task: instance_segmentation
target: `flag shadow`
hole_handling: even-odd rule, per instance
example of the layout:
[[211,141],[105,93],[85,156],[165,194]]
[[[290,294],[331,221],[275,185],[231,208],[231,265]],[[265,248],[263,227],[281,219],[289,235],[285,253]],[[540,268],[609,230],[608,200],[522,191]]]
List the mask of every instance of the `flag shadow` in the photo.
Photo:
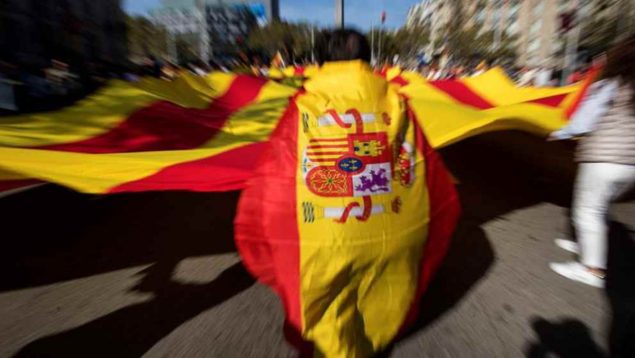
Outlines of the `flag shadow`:
[[[487,272],[495,260],[495,253],[482,225],[515,210],[532,206],[542,202],[549,202],[568,207],[571,197],[571,187],[576,167],[572,160],[573,147],[563,143],[545,143],[543,139],[522,133],[509,131],[487,134],[455,144],[440,151],[449,170],[456,179],[463,212],[447,255],[420,303],[420,315],[418,321],[400,339],[406,339],[421,331],[450,311],[467,295]],[[391,348],[378,356],[390,356]]]
[[[123,308],[73,329],[40,339],[25,346],[17,356],[51,355],[56,356],[140,356],[180,324],[249,287],[253,282],[239,264],[232,266],[211,283],[202,285],[180,284],[170,280],[174,268],[184,258],[234,251],[232,222],[235,212],[238,193],[207,194],[174,192],[131,194],[102,197],[91,197],[50,186],[0,200],[0,211],[14,233],[22,231],[23,239],[10,241],[9,249],[0,254],[0,292],[26,287],[48,284],[139,265],[151,264],[136,289],[156,293],[153,300]],[[416,325],[406,335],[422,330],[457,305],[486,273],[495,260],[493,248],[481,225],[508,212],[544,201],[553,201],[545,187],[551,185],[552,178],[538,176],[512,151],[475,138],[441,151],[450,170],[460,180],[459,189],[464,212],[447,257],[421,302],[421,315]],[[552,192],[566,197],[570,194],[570,188]]]
[[617,222],[611,222],[610,231],[609,255],[606,284],[606,292],[611,310],[611,317],[609,331],[609,341],[610,357],[635,357],[635,285],[632,285],[635,281],[635,230]]
[[217,193],[155,192],[99,196],[83,195],[51,184],[0,200],[0,215],[3,219],[3,231],[9,233],[3,243],[4,247],[0,252],[0,292],[54,283],[142,265],[154,264],[148,272],[168,270],[184,258],[236,252],[233,240],[233,223],[239,192]]
[[48,186],[1,200],[0,209],[6,232],[23,233],[17,238],[5,241],[6,246],[0,255],[0,291],[9,291],[22,288],[49,284],[142,265],[150,265],[142,271],[140,281],[131,290],[152,293],[152,300],[127,306],[74,328],[36,340],[23,347],[15,356],[22,357],[58,356],[63,357],[139,357],[179,326],[201,313],[227,300],[251,286],[255,282],[239,262],[228,268],[211,282],[199,284],[178,282],[172,278],[178,263],[187,258],[235,252],[233,237],[233,221],[239,193],[202,193],[170,192],[131,194],[96,197],[78,194],[55,186]]
[[149,301],[128,306],[96,319],[73,329],[42,338],[28,344],[17,353],[14,357],[140,357],[162,339],[182,324],[203,312],[223,302],[251,286],[254,282],[239,262],[222,272],[215,280],[207,284],[184,284],[171,281],[161,283],[155,280],[153,284],[146,284],[145,289],[154,292],[154,298]]
[[608,298],[610,309],[608,353],[598,344],[593,339],[589,329],[583,322],[574,318],[567,318],[557,322],[551,322],[539,317],[532,318],[531,325],[536,334],[537,340],[529,343],[526,349],[526,356],[530,358],[542,358],[556,356],[565,358],[572,357],[580,357],[599,358],[608,356],[618,358],[635,357],[635,288],[632,283],[635,282],[635,232],[624,225],[613,220],[610,224],[609,255],[605,293]]

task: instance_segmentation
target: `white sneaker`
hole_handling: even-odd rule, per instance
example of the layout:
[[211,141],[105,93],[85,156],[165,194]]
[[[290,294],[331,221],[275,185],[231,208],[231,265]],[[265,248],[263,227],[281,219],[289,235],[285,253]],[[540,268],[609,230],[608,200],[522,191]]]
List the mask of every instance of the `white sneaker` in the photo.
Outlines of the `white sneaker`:
[[572,280],[576,281],[595,287],[600,288],[604,288],[604,279],[595,275],[589,271],[587,267],[578,262],[572,261],[571,262],[561,263],[550,263],[550,268],[557,273],[563,276]]
[[575,254],[579,254],[580,251],[578,243],[574,241],[566,239],[555,239],[554,241],[557,246],[564,250]]

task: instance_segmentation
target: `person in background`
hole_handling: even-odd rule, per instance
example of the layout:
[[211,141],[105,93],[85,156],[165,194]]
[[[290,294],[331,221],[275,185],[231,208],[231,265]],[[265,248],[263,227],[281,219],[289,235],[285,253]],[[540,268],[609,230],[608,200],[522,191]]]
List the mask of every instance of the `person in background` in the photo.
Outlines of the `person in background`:
[[433,63],[430,67],[427,78],[428,80],[433,81],[442,79],[442,71],[441,71],[436,63]]
[[484,60],[483,60],[476,66],[475,70],[472,74],[472,76],[477,76],[487,71],[488,69],[488,65],[486,61]]
[[52,58],[50,67],[49,67],[44,70],[45,76],[51,87],[54,93],[60,95],[66,95],[69,91],[68,87],[68,83],[70,79],[69,65],[66,63]]
[[535,76],[535,80],[534,82],[535,86],[539,87],[543,87],[550,86],[551,78],[553,70],[551,68],[545,67],[539,67]]
[[534,86],[534,80],[536,72],[536,70],[531,68],[525,67],[522,68],[524,69],[521,69],[517,85],[520,87]]
[[430,67],[428,64],[422,63],[419,66],[418,71],[421,76],[425,78],[427,78],[430,71]]
[[161,73],[160,78],[166,80],[171,81],[175,79],[179,76],[179,69],[177,65],[170,62],[166,62],[161,69]]
[[562,75],[562,70],[560,69],[554,69],[556,70],[552,71],[548,86],[555,87],[559,86],[560,84],[561,79]]
[[587,72],[587,68],[584,66],[580,66],[572,73],[571,73],[567,79],[567,84],[572,84],[580,81],[584,78],[585,78]]
[[597,287],[603,287],[607,260],[608,232],[607,217],[610,204],[635,185],[635,36],[631,36],[608,52],[605,65],[602,71],[601,79],[589,87],[588,94],[570,122],[566,127],[551,134],[551,139],[567,139],[578,136],[584,136],[578,146],[576,160],[579,164],[573,199],[572,218],[578,241],[557,239],[556,243],[559,247],[579,255],[579,260],[565,263],[551,263],[551,268],[559,274],[573,280]]

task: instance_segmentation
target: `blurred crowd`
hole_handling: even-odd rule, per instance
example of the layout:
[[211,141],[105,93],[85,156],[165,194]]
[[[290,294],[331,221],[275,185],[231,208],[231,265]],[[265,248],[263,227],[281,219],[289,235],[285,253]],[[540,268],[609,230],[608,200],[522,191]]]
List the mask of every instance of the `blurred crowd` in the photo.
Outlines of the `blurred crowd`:
[[[183,72],[201,76],[213,71],[244,73],[262,77],[269,77],[272,68],[281,69],[290,66],[301,68],[315,64],[307,59],[299,63],[287,63],[279,53],[270,60],[257,56],[243,56],[226,62],[194,60],[180,64],[153,56],[147,56],[137,63],[122,65],[99,63],[91,63],[81,66],[73,66],[54,58],[47,64],[38,66],[18,65],[0,60],[0,114],[23,113],[57,109],[84,97],[98,88],[109,79],[120,79],[128,81],[136,81],[142,77],[152,77],[170,81],[175,79]],[[504,70],[519,86],[556,86],[574,83],[584,78],[591,65],[583,64],[564,79],[561,70],[544,67],[527,67],[501,66]],[[421,63],[417,66],[411,66],[410,69],[419,73],[428,80],[450,80],[479,75],[493,67],[487,61],[457,62],[436,60],[429,63]],[[394,66],[404,67],[397,61],[374,64],[378,71]]]
[[213,70],[228,70],[213,64],[206,64],[202,61],[193,61],[182,66],[150,56],[139,64],[130,63],[126,65],[120,65],[105,63],[91,63],[73,66],[63,61],[52,59],[48,64],[32,65],[23,63],[17,64],[0,60],[0,114],[26,113],[58,109],[68,105],[90,94],[110,79],[119,79],[129,81],[136,81],[142,77],[148,76],[171,80],[178,76],[179,71],[187,70],[197,75],[204,75]]
[[25,61],[19,64],[0,60],[0,114],[25,113],[57,109],[68,105],[84,97],[98,88],[106,81],[111,78],[124,78],[129,69],[122,66],[102,63],[90,63],[80,66],[74,66],[57,59],[52,59],[48,64],[31,64]]
[[[513,79],[518,86],[523,87],[533,86],[538,87],[553,87],[571,84],[580,81],[585,77],[592,65],[589,62],[578,66],[577,68],[564,78],[562,69],[538,66],[534,67],[506,65],[499,66],[505,70],[509,77]],[[492,67],[488,62],[484,60],[474,64],[462,63],[454,63],[442,65],[438,62],[432,62],[429,64],[421,64],[416,70],[425,78],[432,81],[439,80],[449,80],[480,75],[488,70]]]

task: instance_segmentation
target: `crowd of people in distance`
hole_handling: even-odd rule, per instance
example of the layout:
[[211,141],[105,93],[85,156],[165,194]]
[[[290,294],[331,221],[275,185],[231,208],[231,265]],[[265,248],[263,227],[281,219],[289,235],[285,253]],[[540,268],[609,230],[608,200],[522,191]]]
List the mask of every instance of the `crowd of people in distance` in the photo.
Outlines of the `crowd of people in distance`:
[[[51,59],[49,63],[39,64],[30,64],[26,63],[14,64],[0,59],[0,115],[48,110],[60,108],[84,97],[105,83],[108,79],[117,78],[134,82],[143,77],[154,77],[169,81],[173,80],[185,72],[199,76],[203,76],[213,71],[244,73],[262,77],[270,77],[271,68],[281,69],[288,66],[305,67],[316,64],[308,59],[297,61],[286,61],[279,52],[269,61],[263,56],[242,54],[234,58],[221,61],[215,59],[208,61],[197,59],[177,63],[173,61],[149,55],[124,65],[108,63],[89,63],[70,65],[58,59]],[[486,60],[456,61],[449,56],[435,58],[429,62],[408,66],[398,60],[372,63],[378,71],[393,66],[410,69],[419,73],[428,80],[450,80],[479,75],[492,67]],[[574,83],[584,78],[590,65],[580,66],[563,81],[561,70],[544,67],[516,67],[510,66],[502,66],[510,77],[520,86],[556,86]]]

